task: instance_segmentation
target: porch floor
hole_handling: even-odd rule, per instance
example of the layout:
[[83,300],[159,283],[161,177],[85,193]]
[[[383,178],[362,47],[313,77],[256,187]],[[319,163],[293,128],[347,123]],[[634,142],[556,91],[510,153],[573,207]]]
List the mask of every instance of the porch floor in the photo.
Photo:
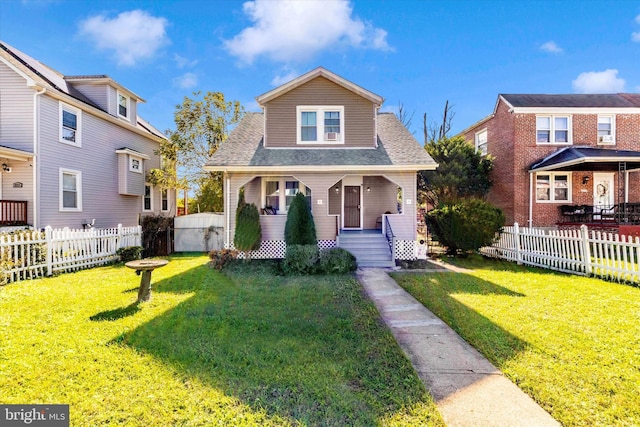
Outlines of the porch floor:
[[382,230],[378,229],[369,229],[357,230],[345,229],[341,229],[340,232],[342,234],[351,234],[355,235],[372,234],[382,234]]

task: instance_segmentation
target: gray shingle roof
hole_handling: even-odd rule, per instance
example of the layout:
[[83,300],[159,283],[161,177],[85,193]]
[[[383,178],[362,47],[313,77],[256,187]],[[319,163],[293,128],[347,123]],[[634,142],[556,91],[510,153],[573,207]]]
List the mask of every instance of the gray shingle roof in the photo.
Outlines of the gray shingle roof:
[[215,169],[222,169],[226,167],[246,167],[250,169],[263,167],[286,166],[358,166],[369,167],[373,166],[386,167],[406,166],[411,169],[432,169],[437,165],[393,113],[383,113],[378,115],[378,147],[369,149],[354,149],[342,148],[328,149],[306,148],[285,149],[281,148],[276,149],[264,148],[263,141],[264,118],[262,113],[247,113],[242,120],[205,166]]
[[627,108],[640,107],[640,96],[637,94],[501,94],[502,97],[514,107],[604,107]]

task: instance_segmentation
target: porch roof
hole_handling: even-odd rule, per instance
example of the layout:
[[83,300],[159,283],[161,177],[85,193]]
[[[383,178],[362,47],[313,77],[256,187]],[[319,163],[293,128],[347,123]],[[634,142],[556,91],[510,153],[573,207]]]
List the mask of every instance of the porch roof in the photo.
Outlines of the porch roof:
[[419,144],[412,135],[392,113],[381,113],[377,115],[378,138],[377,147],[365,148],[332,148],[328,149],[308,148],[265,148],[263,142],[264,118],[262,113],[247,113],[225,142],[205,165],[205,169],[212,171],[233,170],[237,171],[262,170],[322,169],[369,170],[431,170],[436,168],[437,164]]
[[602,148],[588,147],[565,147],[558,150],[541,160],[531,165],[530,172],[551,171],[618,171],[619,163],[626,162],[626,170],[640,169],[640,152],[636,151],[620,150],[614,150]]
[[28,152],[21,150],[0,145],[0,158],[2,158],[20,161],[27,161],[34,157],[34,153]]

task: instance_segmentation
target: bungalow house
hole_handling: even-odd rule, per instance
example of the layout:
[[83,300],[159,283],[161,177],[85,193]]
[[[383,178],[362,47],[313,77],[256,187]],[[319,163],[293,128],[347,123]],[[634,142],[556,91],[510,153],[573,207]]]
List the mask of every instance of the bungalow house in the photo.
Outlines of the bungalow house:
[[463,130],[461,134],[481,152],[494,156],[493,185],[487,199],[503,210],[509,223],[540,227],[588,224],[613,227],[640,222],[640,148],[640,94],[499,94],[492,114]]
[[205,165],[206,170],[223,172],[225,189],[225,247],[233,247],[235,216],[239,194],[243,189],[246,202],[256,204],[261,210],[262,246],[252,257],[282,258],[285,250],[284,233],[287,210],[294,196],[300,192],[306,196],[313,215],[320,248],[345,247],[356,255],[359,265],[394,266],[394,259],[413,259],[416,245],[416,213],[417,171],[435,169],[437,165],[393,113],[379,113],[383,98],[323,68],[319,67],[256,98],[263,111],[259,113],[247,113],[225,142]]
[[161,160],[155,152],[165,136],[137,115],[137,106],[145,100],[105,75],[65,76],[5,43],[0,41],[0,225],[30,225],[37,229],[47,226],[77,228],[90,225],[97,227],[129,226],[138,224],[140,215],[149,214],[175,215],[175,191],[155,188],[145,182],[146,173],[152,168],[159,168]]

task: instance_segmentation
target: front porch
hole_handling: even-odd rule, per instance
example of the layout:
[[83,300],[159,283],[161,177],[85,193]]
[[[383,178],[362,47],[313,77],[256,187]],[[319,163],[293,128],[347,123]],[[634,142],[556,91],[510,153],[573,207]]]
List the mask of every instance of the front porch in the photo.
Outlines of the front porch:
[[27,207],[27,201],[0,200],[0,226],[23,226],[27,225],[27,216],[28,212]]

